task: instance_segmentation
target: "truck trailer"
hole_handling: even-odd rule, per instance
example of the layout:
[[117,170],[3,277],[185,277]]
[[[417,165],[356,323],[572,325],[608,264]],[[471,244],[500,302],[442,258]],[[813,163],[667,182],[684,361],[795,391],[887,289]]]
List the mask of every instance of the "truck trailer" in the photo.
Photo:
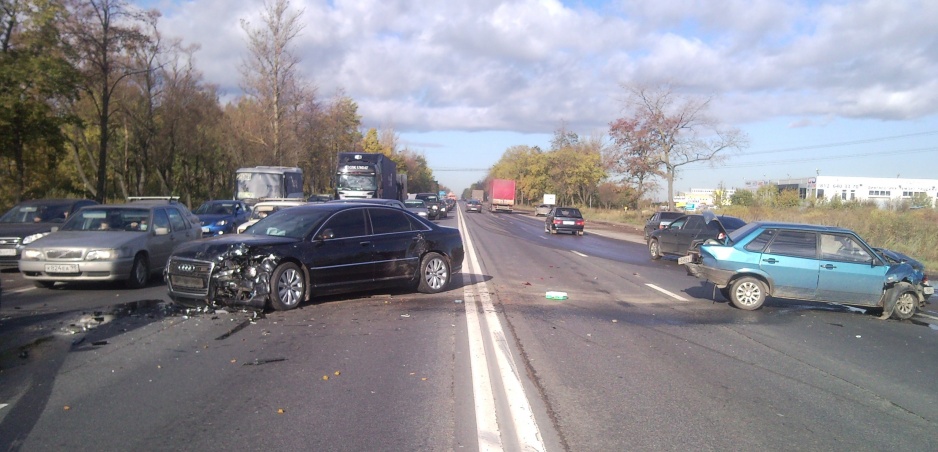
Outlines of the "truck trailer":
[[493,212],[505,211],[511,214],[515,201],[515,180],[495,179],[491,183],[489,192],[490,198],[490,210]]
[[336,182],[336,199],[350,199],[375,198],[405,200],[406,196],[406,173],[398,175],[395,161],[383,154],[349,153],[339,153],[337,159]]

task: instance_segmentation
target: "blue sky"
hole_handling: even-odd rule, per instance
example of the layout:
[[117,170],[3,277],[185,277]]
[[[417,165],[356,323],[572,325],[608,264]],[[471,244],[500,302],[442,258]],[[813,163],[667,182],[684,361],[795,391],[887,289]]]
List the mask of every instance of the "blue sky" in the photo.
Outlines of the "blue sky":
[[[742,187],[746,180],[822,175],[933,178],[938,150],[938,1],[911,1],[671,0],[666,2],[519,0],[515,1],[293,0],[290,6],[301,11],[304,28],[293,50],[301,60],[301,72],[325,98],[339,88],[357,101],[366,127],[394,128],[404,146],[424,154],[440,182],[458,191],[482,178],[508,147],[521,144],[548,148],[553,131],[562,125],[582,136],[606,134],[609,123],[622,114],[623,83],[670,83],[683,93],[714,97],[710,114],[748,134],[750,145],[718,166],[690,165],[678,174],[676,190],[717,186]],[[137,4],[163,12],[160,27],[164,34],[201,47],[194,56],[206,82],[218,84],[228,96],[238,94],[238,69],[246,46],[239,19],[259,23],[262,1],[198,0],[148,0]]]

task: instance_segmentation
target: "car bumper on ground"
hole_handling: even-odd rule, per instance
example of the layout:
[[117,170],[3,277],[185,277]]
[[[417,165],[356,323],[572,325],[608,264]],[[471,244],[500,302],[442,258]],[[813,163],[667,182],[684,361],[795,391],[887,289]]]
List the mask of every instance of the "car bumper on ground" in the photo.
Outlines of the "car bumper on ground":
[[20,271],[25,279],[40,281],[112,281],[129,279],[133,263],[133,258],[104,261],[60,262],[48,261],[19,261]]

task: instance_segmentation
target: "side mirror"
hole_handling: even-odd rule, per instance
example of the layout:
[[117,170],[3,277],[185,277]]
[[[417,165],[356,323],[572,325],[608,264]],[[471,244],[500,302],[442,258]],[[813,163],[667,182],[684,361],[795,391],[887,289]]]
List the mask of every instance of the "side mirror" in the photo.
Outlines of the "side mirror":
[[164,235],[168,235],[170,231],[170,229],[165,227],[156,227],[154,230],[155,235],[160,236]]

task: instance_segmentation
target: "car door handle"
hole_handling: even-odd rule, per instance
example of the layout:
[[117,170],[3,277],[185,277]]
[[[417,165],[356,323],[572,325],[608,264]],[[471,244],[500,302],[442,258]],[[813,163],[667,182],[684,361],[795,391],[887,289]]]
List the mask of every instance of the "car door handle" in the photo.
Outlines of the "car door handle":
[[774,258],[770,258],[768,259],[763,259],[763,261],[772,264],[780,262]]
[[831,264],[824,264],[826,265],[822,265],[821,268],[831,270],[837,267]]
[[371,245],[371,242],[369,241],[363,241],[359,243],[361,244],[359,245],[363,246],[367,246]]

